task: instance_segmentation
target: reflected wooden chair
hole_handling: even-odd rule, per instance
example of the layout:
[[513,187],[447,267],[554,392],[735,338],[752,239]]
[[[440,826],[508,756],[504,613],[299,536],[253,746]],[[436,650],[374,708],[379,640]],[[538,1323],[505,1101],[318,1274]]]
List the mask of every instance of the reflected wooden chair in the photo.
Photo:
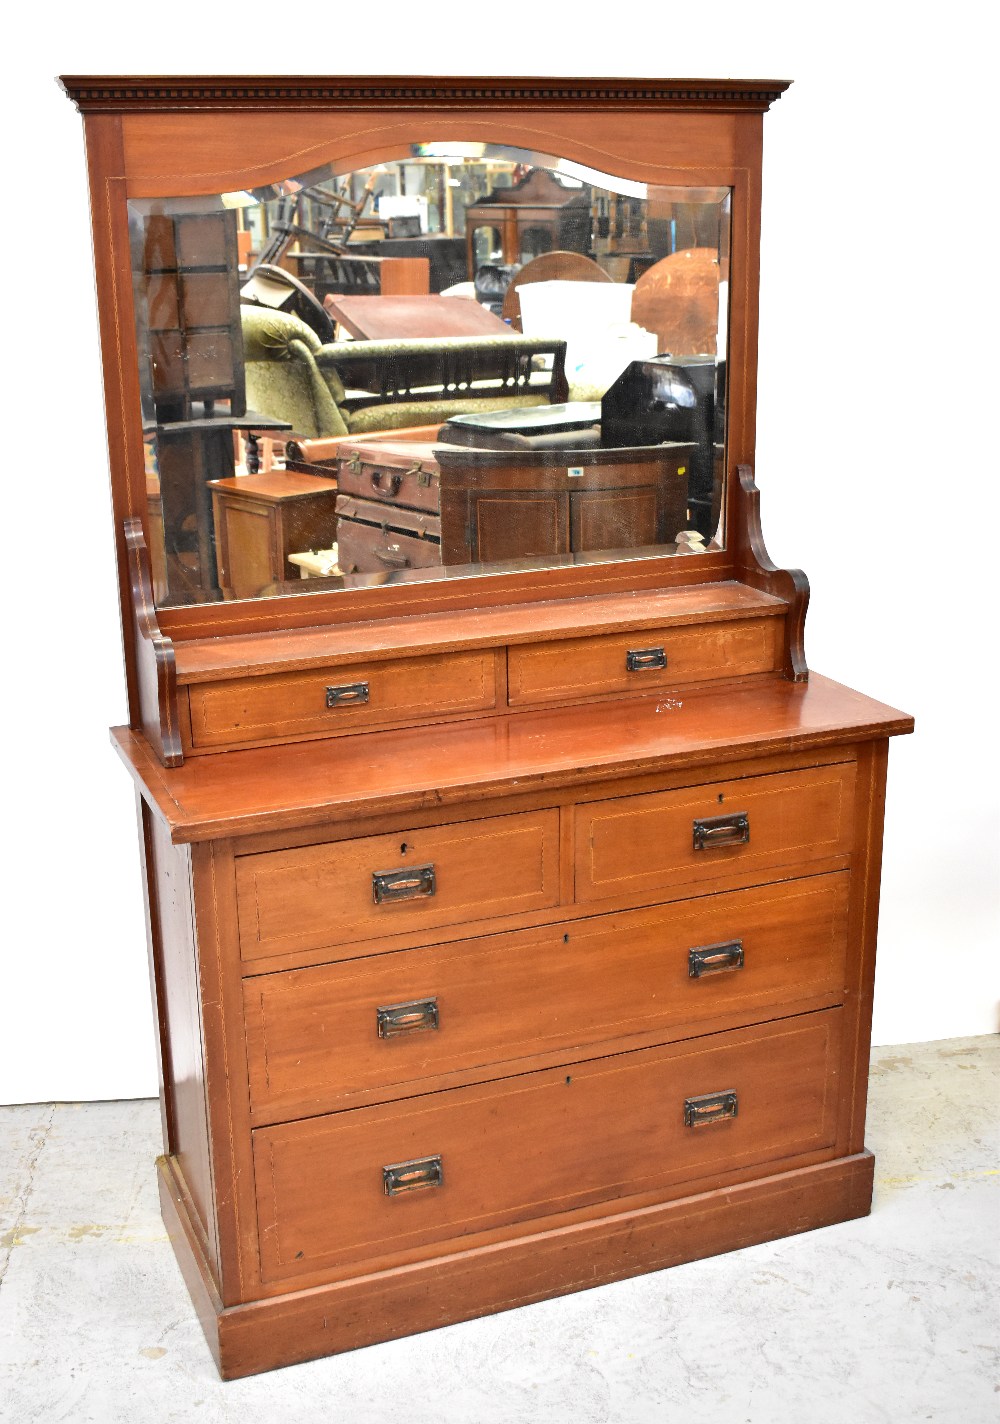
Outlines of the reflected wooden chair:
[[555,280],[565,280],[599,282],[609,282],[613,279],[593,260],[579,253],[558,250],[542,254],[528,262],[515,275],[507,289],[502,308],[502,315],[516,331],[522,331],[520,299],[517,288],[535,282]]
[[636,281],[631,310],[632,322],[656,334],[658,341],[657,350],[659,354],[688,355],[715,354],[718,334],[720,269],[717,252],[709,248],[691,248],[677,251],[653,265]]

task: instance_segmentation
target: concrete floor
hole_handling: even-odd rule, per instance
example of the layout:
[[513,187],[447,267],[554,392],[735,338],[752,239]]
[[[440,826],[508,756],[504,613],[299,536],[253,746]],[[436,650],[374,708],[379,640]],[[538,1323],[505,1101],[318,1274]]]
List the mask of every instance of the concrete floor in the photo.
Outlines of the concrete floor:
[[875,1209],[869,1218],[389,1344],[224,1385],[219,1380],[189,1302],[158,1215],[152,1160],[159,1148],[159,1108],[149,1101],[5,1108],[0,1110],[0,1416],[4,1424],[139,1424],[190,1421],[285,1424],[343,1420],[355,1424],[780,1424],[995,1424],[998,1419],[998,1092],[1000,1038],[975,1038],[875,1051],[867,1142],[877,1155]]

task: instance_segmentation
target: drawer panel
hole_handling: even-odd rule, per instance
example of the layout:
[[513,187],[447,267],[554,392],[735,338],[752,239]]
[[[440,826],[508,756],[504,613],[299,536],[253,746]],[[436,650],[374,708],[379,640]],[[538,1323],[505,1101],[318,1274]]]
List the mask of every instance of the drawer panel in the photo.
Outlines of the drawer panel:
[[537,705],[617,693],[641,694],[722,677],[728,678],[775,670],[781,667],[783,619],[771,617],[720,623],[664,628],[514,647],[508,650],[508,701],[511,706]]
[[[678,1187],[709,1176],[834,1147],[841,1010],[832,1009],[749,1030],[611,1057],[481,1085],[254,1131],[253,1140],[262,1275],[272,1281],[331,1265],[378,1259],[383,1263],[431,1244],[452,1241],[459,1250],[473,1233],[642,1193],[680,1194]],[[685,1124],[689,1100],[735,1093],[736,1116],[714,1115],[711,1103],[692,1103],[688,1111],[704,1118],[700,1125]],[[732,1110],[732,1100],[719,1100],[720,1115]]]
[[[576,900],[586,902],[614,896],[647,894],[673,886],[709,881],[723,876],[757,870],[764,872],[787,866],[807,867],[810,862],[851,852],[855,766],[850,762],[583,805],[576,810]],[[746,817],[746,841],[739,832],[731,836],[720,821]],[[703,849],[695,849],[695,822],[706,822]]]
[[[848,875],[847,871],[681,903],[332,965],[260,976],[243,981],[252,1108],[259,1114],[295,1116],[348,1105],[353,1093],[418,1087],[437,1075],[513,1063],[526,1057],[659,1030],[691,1036],[701,1024],[731,1015],[767,1017],[774,1006],[843,992],[847,935]],[[392,1011],[379,1027],[379,1009]]]
[[192,685],[189,689],[192,743],[195,748],[219,747],[303,735],[365,730],[405,720],[489,709],[495,705],[494,654],[487,650],[316,669],[284,675],[255,677]]
[[559,900],[558,811],[544,810],[239,857],[236,870],[241,953],[244,959],[349,944],[357,955],[364,940],[555,906]]

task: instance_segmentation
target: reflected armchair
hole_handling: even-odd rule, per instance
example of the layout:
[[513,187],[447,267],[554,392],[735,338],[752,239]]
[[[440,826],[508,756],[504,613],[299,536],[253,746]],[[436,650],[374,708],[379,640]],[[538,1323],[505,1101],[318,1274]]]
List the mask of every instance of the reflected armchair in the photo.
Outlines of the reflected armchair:
[[387,341],[363,341],[322,344],[311,330],[292,314],[246,305],[241,308],[248,405],[256,411],[290,421],[295,434],[311,439],[440,424],[455,414],[534,406],[566,400],[565,341],[518,335]]

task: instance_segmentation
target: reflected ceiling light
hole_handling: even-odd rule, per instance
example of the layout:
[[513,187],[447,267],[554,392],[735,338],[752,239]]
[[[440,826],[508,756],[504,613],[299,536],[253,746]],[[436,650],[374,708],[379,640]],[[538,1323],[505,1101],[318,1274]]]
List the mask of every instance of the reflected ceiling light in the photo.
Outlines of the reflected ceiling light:
[[413,157],[422,157],[444,159],[469,159],[482,160],[487,146],[483,143],[463,143],[452,141],[416,144],[410,146]]
[[554,171],[561,177],[567,177],[611,191],[621,195],[642,199],[647,198],[647,184],[606,174],[594,169],[567,159],[559,159],[555,165]]

